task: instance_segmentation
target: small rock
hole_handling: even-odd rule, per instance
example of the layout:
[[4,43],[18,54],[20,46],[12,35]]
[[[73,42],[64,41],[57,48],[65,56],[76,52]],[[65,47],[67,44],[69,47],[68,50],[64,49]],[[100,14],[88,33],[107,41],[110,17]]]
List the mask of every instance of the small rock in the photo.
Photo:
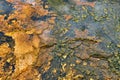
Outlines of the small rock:
[[78,54],[74,54],[81,59],[88,59],[89,57],[90,56],[86,53],[76,53]]

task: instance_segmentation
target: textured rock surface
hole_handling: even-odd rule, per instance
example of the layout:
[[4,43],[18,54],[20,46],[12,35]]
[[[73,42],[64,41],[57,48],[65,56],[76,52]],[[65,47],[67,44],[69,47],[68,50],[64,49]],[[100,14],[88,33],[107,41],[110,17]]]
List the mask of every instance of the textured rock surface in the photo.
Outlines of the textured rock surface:
[[[4,11],[0,13],[0,53],[0,80],[119,80],[120,78],[120,37],[120,6],[119,1],[105,0],[100,1],[94,0],[64,0],[66,1],[60,0],[55,1],[51,0],[7,0],[5,1],[1,0],[0,3],[0,9]],[[6,1],[9,2],[10,6],[14,7],[14,10],[10,13],[12,9],[8,10],[8,6]],[[9,14],[5,12],[8,11],[10,16],[3,14]],[[4,9],[2,2],[6,5]]]

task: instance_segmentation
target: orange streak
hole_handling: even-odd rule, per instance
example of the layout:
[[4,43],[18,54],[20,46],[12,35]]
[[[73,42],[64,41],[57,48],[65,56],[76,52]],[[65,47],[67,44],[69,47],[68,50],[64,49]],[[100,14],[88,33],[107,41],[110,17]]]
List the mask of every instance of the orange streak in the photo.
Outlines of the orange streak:
[[73,0],[76,4],[77,5],[85,5],[93,7],[95,6],[95,2],[89,2],[78,0]]

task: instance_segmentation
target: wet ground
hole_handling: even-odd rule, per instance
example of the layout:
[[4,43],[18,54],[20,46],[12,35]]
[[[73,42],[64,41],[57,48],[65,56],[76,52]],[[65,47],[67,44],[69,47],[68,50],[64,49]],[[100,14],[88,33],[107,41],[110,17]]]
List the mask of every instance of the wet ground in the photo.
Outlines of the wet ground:
[[120,4],[120,0],[101,0],[103,1],[97,0],[64,0],[66,1],[59,0],[53,1],[55,0],[10,0],[4,1],[6,0],[1,0],[0,3],[0,61],[0,79],[3,80],[120,80],[120,37]]

